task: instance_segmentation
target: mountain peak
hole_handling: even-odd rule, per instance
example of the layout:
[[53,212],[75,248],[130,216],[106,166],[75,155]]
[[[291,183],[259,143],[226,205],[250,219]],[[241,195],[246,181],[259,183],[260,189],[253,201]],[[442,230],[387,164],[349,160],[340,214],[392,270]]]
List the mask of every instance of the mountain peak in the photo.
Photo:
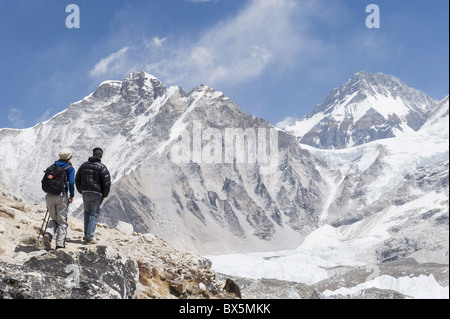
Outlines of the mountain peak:
[[361,70],[354,74],[353,78],[365,78],[369,76],[369,72],[368,74],[365,70]]
[[148,73],[144,71],[140,71],[142,72],[133,72],[128,75],[125,80],[130,80],[134,81],[139,80],[155,80],[159,81],[159,79],[153,75]]
[[396,77],[392,75],[380,73],[368,73],[363,70],[358,72],[350,79],[343,85],[339,88],[340,90],[345,89],[352,88],[363,91],[370,95],[374,95],[378,93],[385,94],[386,91],[408,89],[408,88],[401,80]]
[[111,80],[102,82],[95,91],[89,96],[95,99],[104,101],[117,96],[120,94],[129,101],[136,100],[138,96],[145,98],[155,99],[159,96],[164,94],[167,90],[163,83],[156,77],[144,71],[136,72],[130,73],[123,81]]
[[140,71],[142,72],[137,72],[131,73],[125,78],[123,82],[124,84],[128,83],[132,83],[136,84],[139,88],[148,88],[152,89],[156,87],[163,87],[165,88],[164,84],[156,77],[144,71]]
[[158,79],[154,76],[148,73],[143,71],[131,73],[126,77],[122,83],[121,94],[127,102],[136,102],[140,96],[143,100],[154,100],[158,97],[164,95],[167,91],[167,89],[163,83]]
[[424,123],[429,112],[437,103],[423,92],[410,87],[394,76],[381,73],[368,73],[364,70],[358,72],[341,86],[331,91],[323,103],[315,107],[311,113],[285,128],[287,131],[299,137],[303,143],[322,148],[343,148],[366,143],[378,139],[391,137],[411,131],[417,131]]

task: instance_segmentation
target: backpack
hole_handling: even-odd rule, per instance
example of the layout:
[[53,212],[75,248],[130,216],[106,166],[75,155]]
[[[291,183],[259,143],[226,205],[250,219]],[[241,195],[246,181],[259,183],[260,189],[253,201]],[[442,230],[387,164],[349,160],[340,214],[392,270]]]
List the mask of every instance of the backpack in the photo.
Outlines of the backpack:
[[50,194],[59,195],[63,192],[65,185],[67,181],[67,170],[73,166],[69,165],[63,168],[57,166],[53,164],[46,169],[44,176],[41,182],[43,191]]

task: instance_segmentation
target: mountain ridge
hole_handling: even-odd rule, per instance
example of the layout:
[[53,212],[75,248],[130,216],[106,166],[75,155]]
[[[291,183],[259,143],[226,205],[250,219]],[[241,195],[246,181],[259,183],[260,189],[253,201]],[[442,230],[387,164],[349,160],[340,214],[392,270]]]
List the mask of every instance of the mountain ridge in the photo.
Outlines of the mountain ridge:
[[[155,77],[144,72],[130,74],[124,81],[105,81],[93,93],[47,121],[25,130],[0,130],[0,142],[5,152],[0,155],[0,180],[17,192],[36,201],[43,201],[39,185],[42,172],[62,147],[71,147],[74,155],[73,162],[78,166],[85,161],[94,147],[101,146],[105,149],[104,160],[112,174],[114,184],[111,196],[105,201],[102,221],[113,227],[120,221],[129,222],[140,232],[151,232],[183,248],[189,247],[197,252],[208,253],[288,249],[294,249],[300,245],[306,236],[325,223],[337,226],[353,224],[379,212],[379,198],[398,184],[402,183],[406,175],[424,166],[435,165],[446,158],[445,148],[428,160],[401,166],[395,177],[383,179],[381,174],[393,173],[390,154],[401,154],[397,145],[379,134],[357,146],[344,148],[336,153],[328,153],[300,143],[297,136],[274,128],[267,121],[247,114],[220,92],[202,84],[189,92],[177,86],[167,88]],[[257,144],[265,141],[266,155],[271,154],[270,147],[276,140],[276,169],[268,175],[264,173],[264,163],[258,158],[253,162],[248,161],[257,150],[244,143],[250,139]],[[230,163],[226,161],[226,129],[237,129],[234,133],[235,144],[242,137],[244,154],[240,154],[235,147]],[[393,81],[401,86],[396,77],[358,73],[354,82],[373,77],[379,81]],[[23,169],[20,164],[33,157],[35,164]],[[400,136],[419,136],[412,128]],[[74,209],[81,206],[81,200],[77,193]],[[329,96],[331,102],[337,93],[337,88]],[[344,84],[355,89],[351,79]],[[418,106],[428,99],[418,97]],[[81,208],[72,213],[78,216],[82,213]],[[444,113],[448,100],[441,103]],[[442,136],[433,146],[441,145]],[[348,96],[358,96],[357,89]],[[173,161],[176,154],[182,162]],[[379,128],[389,127],[384,121]],[[438,134],[431,130],[428,137]],[[344,105],[336,100],[336,106]],[[200,151],[196,152],[194,145],[198,146]],[[217,150],[220,156],[213,156]],[[394,127],[400,124],[394,121]]]
[[359,145],[382,138],[388,138],[418,130],[424,123],[429,112],[438,102],[427,96],[424,92],[410,88],[396,77],[379,73],[373,74],[360,71],[341,86],[332,90],[322,104],[316,106],[310,113],[284,128],[288,132],[297,136],[301,143],[310,145],[319,148],[335,148],[340,149]]

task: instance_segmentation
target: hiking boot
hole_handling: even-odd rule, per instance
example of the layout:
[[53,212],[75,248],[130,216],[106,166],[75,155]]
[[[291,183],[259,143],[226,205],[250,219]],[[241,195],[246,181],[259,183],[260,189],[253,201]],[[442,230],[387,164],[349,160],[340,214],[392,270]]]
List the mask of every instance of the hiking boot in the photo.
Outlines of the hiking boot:
[[97,241],[94,239],[90,239],[92,240],[86,240],[86,242],[88,245],[92,245],[97,244]]
[[50,250],[51,249],[51,245],[52,235],[48,233],[45,233],[43,236],[43,243],[46,250]]
[[84,238],[83,236],[83,239],[84,243],[89,245],[90,244],[95,244],[97,243],[95,239],[93,238],[90,239],[85,236]]

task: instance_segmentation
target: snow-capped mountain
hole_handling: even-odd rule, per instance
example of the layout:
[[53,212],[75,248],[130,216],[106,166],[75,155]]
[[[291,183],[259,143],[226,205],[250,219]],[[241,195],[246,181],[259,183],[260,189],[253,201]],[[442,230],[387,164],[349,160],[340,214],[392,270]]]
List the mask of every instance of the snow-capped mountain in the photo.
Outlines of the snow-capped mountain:
[[[93,148],[99,146],[104,149],[104,162],[111,172],[114,184],[110,196],[105,202],[101,219],[114,227],[119,220],[132,223],[138,232],[151,232],[174,243],[204,252],[248,251],[287,248],[295,248],[305,235],[317,227],[317,213],[321,211],[322,190],[325,186],[316,169],[315,160],[308,151],[302,149],[294,137],[276,130],[266,121],[246,114],[220,92],[206,86],[200,86],[187,93],[180,87],[166,88],[160,81],[145,72],[131,74],[123,81],[109,81],[102,83],[94,93],[74,104],[48,121],[24,130],[0,129],[0,143],[3,151],[0,155],[0,180],[14,191],[27,198],[42,202],[44,195],[39,186],[44,169],[56,159],[61,148],[70,147],[73,152],[72,162],[77,169],[90,155]],[[72,209],[82,204],[78,195]],[[182,140],[187,141],[184,150],[179,150]],[[268,175],[267,169],[271,167],[275,170]]]
[[[317,129],[329,125],[324,134],[332,131],[347,136],[332,148],[347,148],[339,150],[320,149],[303,144],[308,133],[299,142],[297,133],[275,129],[268,122],[245,113],[227,97],[207,86],[198,86],[188,93],[179,87],[166,87],[154,76],[143,72],[130,74],[124,81],[104,81],[95,92],[45,122],[24,130],[0,129],[0,180],[13,191],[28,199],[42,201],[44,195],[39,186],[44,169],[55,160],[60,149],[68,147],[74,152],[73,163],[76,169],[90,156],[93,148],[99,146],[105,150],[104,161],[113,176],[113,188],[104,205],[100,220],[114,227],[120,220],[133,224],[136,232],[150,232],[180,247],[205,254],[296,249],[309,236],[322,227],[331,227],[345,233],[340,239],[352,240],[370,235],[378,238],[372,249],[371,260],[385,261],[408,256],[418,251],[430,253],[433,260],[448,259],[448,238],[442,235],[448,228],[448,99],[437,103],[422,93],[407,87],[394,77],[380,74],[371,75],[361,72],[338,89],[332,91],[324,104],[311,113],[309,121],[322,116],[312,127]],[[79,194],[71,210],[78,216],[82,213]],[[424,226],[433,229],[432,236],[420,236]],[[368,128],[375,132],[370,139],[365,139]],[[324,119],[340,123],[338,129]],[[324,147],[335,138],[325,138]]]
[[317,106],[307,115],[287,126],[285,130],[299,138],[301,143],[324,149],[340,149],[359,145],[380,139],[409,134],[419,129],[427,119],[428,114],[437,102],[422,92],[409,87],[396,77],[379,73],[371,74],[362,71],[357,73],[342,86],[331,91],[323,103]]
[[[306,289],[301,284],[314,288],[323,298],[381,298],[373,295],[384,294],[384,298],[448,298],[449,226],[449,105],[447,96],[432,111],[427,121],[417,132],[393,138],[379,140],[356,147],[340,150],[322,150],[309,148],[314,157],[319,159],[318,171],[327,182],[328,192],[320,219],[320,226],[308,235],[298,249],[273,252],[208,256],[212,260],[214,269],[220,272],[249,279],[237,280],[244,283],[255,298],[281,295],[285,298],[300,298]],[[260,280],[262,278],[273,278],[271,282]]]
[[436,128],[440,126],[444,131],[449,117],[449,97],[447,96],[434,107],[434,109],[431,109],[427,120],[424,124],[421,129],[424,130],[434,127],[436,131]]
[[[202,252],[224,252],[240,250],[247,251],[285,248],[287,241],[292,249],[299,244],[304,235],[315,229],[322,196],[323,182],[315,169],[314,160],[307,151],[301,149],[295,138],[275,129],[266,121],[246,114],[235,104],[221,93],[205,86],[200,86],[187,93],[180,88],[169,88],[160,98],[154,115],[136,121],[141,126],[136,126],[126,142],[113,144],[116,150],[118,145],[134,144],[133,139],[143,141],[138,151],[143,155],[131,165],[122,178],[118,179],[103,209],[109,213],[103,215],[103,220],[112,226],[120,220],[132,223],[138,231],[159,234],[173,243]],[[274,158],[271,164],[257,160],[251,162],[252,151],[258,145],[257,155],[266,154]],[[233,148],[241,137],[244,148],[243,159],[239,159],[238,146]],[[233,129],[231,138],[232,155],[228,160],[227,135]],[[273,163],[275,171],[267,174],[266,169]],[[127,153],[125,145],[119,153]],[[279,160],[284,169],[278,170]],[[317,176],[313,182],[308,176]],[[272,144],[276,145],[276,149],[270,150]],[[126,139],[121,135],[118,139]],[[134,132],[138,132],[139,139]]]

